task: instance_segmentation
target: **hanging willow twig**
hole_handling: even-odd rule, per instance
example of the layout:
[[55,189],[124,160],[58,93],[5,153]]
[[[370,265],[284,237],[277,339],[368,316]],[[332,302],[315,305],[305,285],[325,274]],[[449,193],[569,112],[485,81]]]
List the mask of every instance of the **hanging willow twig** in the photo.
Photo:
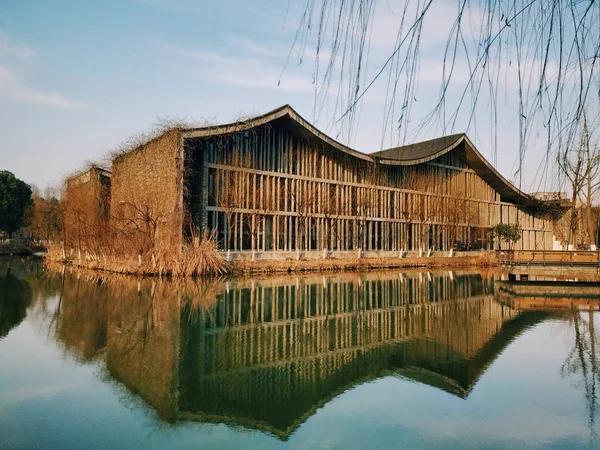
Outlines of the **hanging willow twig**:
[[[456,0],[453,15],[442,18],[450,27],[445,43],[437,54],[429,47],[426,59],[441,62],[441,83],[437,96],[428,107],[429,113],[415,118],[415,109],[423,54],[424,24],[436,20],[452,5],[446,2],[429,0],[406,1],[391,7],[390,3],[373,0],[305,0],[300,16],[299,25],[288,56],[288,61],[297,54],[300,63],[307,49],[314,47],[314,105],[316,118],[331,99],[335,107],[332,123],[339,128],[337,137],[349,142],[356,131],[363,100],[368,98],[377,83],[383,83],[385,88],[381,146],[402,144],[414,133],[433,126],[446,133],[458,125],[461,132],[475,125],[485,113],[488,117],[493,150],[493,162],[497,163],[498,133],[504,133],[498,122],[498,108],[506,98],[509,86],[516,91],[518,101],[512,114],[518,121],[519,145],[515,175],[521,189],[524,158],[532,140],[545,135],[546,153],[536,175],[540,184],[550,176],[551,169],[560,174],[559,167],[547,167],[559,155],[575,145],[584,113],[591,117],[599,117],[600,81],[598,62],[600,51],[600,2],[593,0]],[[380,11],[398,18],[395,45],[388,50],[387,57],[373,63],[370,40]],[[589,129],[598,130],[600,118]]]

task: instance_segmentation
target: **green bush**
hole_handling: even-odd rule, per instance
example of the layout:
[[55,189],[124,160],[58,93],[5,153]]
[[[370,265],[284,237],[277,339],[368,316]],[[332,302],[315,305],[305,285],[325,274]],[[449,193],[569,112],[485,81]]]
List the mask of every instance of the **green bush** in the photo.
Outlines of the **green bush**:
[[510,247],[511,245],[521,239],[521,230],[518,224],[513,225],[501,223],[494,227],[494,235],[498,237],[501,240],[508,243]]

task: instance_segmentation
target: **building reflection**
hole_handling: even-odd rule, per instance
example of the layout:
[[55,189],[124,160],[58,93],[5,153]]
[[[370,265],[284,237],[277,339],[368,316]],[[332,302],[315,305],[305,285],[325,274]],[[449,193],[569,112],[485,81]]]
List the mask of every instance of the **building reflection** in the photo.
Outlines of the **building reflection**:
[[465,398],[488,366],[521,331],[547,317],[545,312],[520,312],[494,300],[493,281],[478,274],[420,273],[292,277],[195,283],[110,277],[84,276],[66,272],[63,277],[63,289],[54,333],[67,349],[84,359],[104,358],[108,373],[155,409],[167,421],[191,420],[233,424],[266,431],[285,439],[317,409],[342,392],[363,382],[387,375],[409,378]]

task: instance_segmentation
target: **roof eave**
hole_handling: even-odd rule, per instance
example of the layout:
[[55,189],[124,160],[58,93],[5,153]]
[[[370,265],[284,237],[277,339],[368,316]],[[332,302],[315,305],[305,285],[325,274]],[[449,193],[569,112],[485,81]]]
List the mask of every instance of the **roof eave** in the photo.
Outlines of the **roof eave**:
[[470,156],[475,157],[475,161],[467,161],[470,167],[497,192],[503,197],[511,202],[521,206],[536,207],[543,203],[523,192],[503,177],[478,151],[468,137],[465,134],[462,139],[465,143],[465,153],[468,160]]
[[182,134],[184,138],[190,138],[209,137],[245,131],[249,129],[263,125],[279,118],[289,113],[289,111],[293,111],[289,105],[284,105],[262,115],[243,121],[235,122],[227,124],[190,129],[184,130]]
[[400,151],[403,147],[392,148],[373,153],[370,156],[382,164],[393,166],[408,166],[425,163],[429,162],[455,149],[462,141],[464,134],[459,134],[452,143],[431,154],[421,158],[405,159],[398,159],[380,156],[379,155],[388,153],[396,150]]
[[183,137],[188,139],[197,138],[204,138],[228,134],[242,132],[260,126],[264,125],[282,117],[286,116],[311,134],[317,139],[333,148],[356,158],[372,162],[374,161],[372,157],[351,148],[331,138],[319,130],[301,116],[289,105],[285,105],[262,115],[246,121],[210,127],[193,129],[187,130],[183,132]]

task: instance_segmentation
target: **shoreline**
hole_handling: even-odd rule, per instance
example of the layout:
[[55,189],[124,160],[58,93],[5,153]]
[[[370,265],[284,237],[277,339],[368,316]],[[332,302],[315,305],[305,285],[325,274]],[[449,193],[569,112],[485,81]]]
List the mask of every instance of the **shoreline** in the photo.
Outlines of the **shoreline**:
[[[499,266],[494,254],[483,251],[481,255],[457,256],[450,257],[443,256],[392,258],[388,257],[372,258],[308,260],[239,260],[225,264],[223,270],[213,275],[228,276],[247,276],[254,275],[316,273],[328,273],[367,272],[376,270],[399,269],[432,269],[495,268]],[[62,258],[54,258],[47,254],[44,259],[53,262],[75,267],[99,271],[146,277],[155,277],[165,276],[175,278],[190,278],[190,276],[180,276],[174,275],[168,270],[159,271],[146,264],[139,265],[136,261],[85,260],[62,260]]]
[[32,256],[41,251],[46,249],[39,246],[34,247],[26,246],[18,246],[0,245],[0,256],[7,257],[13,256],[17,257],[21,257]]

